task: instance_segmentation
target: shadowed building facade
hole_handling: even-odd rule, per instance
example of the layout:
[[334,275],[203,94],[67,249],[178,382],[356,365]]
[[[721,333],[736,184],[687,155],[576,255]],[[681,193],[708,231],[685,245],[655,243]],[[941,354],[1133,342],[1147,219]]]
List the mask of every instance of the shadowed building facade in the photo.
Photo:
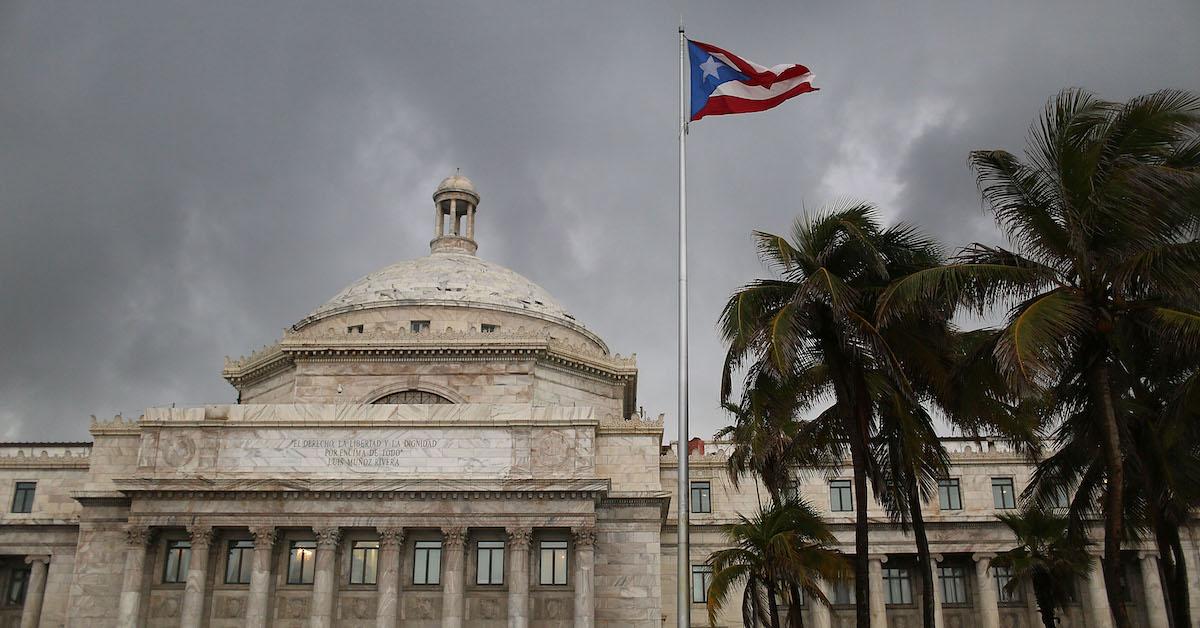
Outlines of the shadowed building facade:
[[[356,281],[286,330],[277,343],[225,365],[223,375],[237,391],[237,403],[148,409],[136,420],[92,421],[90,443],[0,443],[0,500],[9,507],[0,519],[0,626],[309,627],[343,626],[422,627],[660,626],[673,612],[676,447],[662,447],[662,419],[637,415],[635,360],[617,354],[534,282],[475,255],[479,195],[469,180],[457,174],[443,181],[434,194],[434,235],[429,256],[394,264]],[[1030,467],[998,443],[954,443],[955,484],[947,483],[945,508],[930,511],[930,534],[940,566],[939,613],[944,628],[1036,626],[1028,595],[1011,597],[989,559],[1012,544],[993,514],[1024,486]],[[725,473],[725,443],[693,451],[693,582],[705,583],[705,556],[722,545],[721,526],[756,508],[758,491],[751,480],[734,489]],[[919,624],[919,583],[910,539],[877,512],[871,607],[878,624],[908,628]],[[825,509],[846,549],[854,547],[844,469],[804,474],[796,490]],[[1129,575],[1139,623],[1164,628],[1154,554],[1132,551]],[[845,583],[827,583],[832,608],[806,603],[805,619],[820,628],[853,622]],[[1085,610],[1096,598],[1096,574],[1079,588],[1080,603],[1068,614],[1072,625],[1107,626],[1102,614]],[[705,624],[702,587],[695,587],[695,624]],[[720,618],[724,626],[741,622],[736,602]]]

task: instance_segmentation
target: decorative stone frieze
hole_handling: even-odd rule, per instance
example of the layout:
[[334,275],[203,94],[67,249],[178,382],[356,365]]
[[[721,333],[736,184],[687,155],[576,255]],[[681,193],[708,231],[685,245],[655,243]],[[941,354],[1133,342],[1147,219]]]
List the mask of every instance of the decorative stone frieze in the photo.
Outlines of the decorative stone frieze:
[[332,548],[336,547],[341,537],[342,532],[340,527],[332,526],[326,526],[322,527],[314,527],[313,530],[318,548]]

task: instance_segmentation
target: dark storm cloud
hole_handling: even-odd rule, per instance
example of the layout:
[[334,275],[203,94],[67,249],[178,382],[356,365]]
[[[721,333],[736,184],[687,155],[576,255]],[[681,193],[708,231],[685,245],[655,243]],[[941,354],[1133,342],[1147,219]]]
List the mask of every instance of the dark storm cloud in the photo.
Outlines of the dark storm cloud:
[[[429,236],[429,196],[438,181],[458,166],[481,187],[480,253],[541,283],[619,352],[638,352],[642,405],[674,415],[676,22],[680,3],[337,3],[7,3],[0,9],[0,439],[85,438],[87,414],[137,413],[147,405],[232,401],[233,392],[219,377],[222,358],[261,346],[356,277],[391,262],[424,254]],[[916,221],[951,246],[998,237],[981,208],[965,156],[973,147],[1021,148],[1026,128],[1049,95],[1076,84],[1116,99],[1167,86],[1197,89],[1200,11],[1191,2],[1102,3],[1040,3],[759,3],[752,12],[715,2],[687,5],[690,32],[766,64],[800,61],[815,69],[822,91],[761,115],[703,120],[689,135],[694,422],[697,434],[708,434],[725,419],[714,409],[721,349],[712,325],[729,291],[761,273],[748,236],[752,228],[784,231],[799,212],[847,197],[876,201],[888,218]]]

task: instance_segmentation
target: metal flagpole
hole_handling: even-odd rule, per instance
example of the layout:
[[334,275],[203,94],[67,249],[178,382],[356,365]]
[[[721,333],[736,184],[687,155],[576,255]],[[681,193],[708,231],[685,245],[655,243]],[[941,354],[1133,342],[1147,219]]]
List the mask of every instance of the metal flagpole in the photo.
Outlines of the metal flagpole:
[[687,49],[683,23],[681,15],[679,30],[680,62],[680,118],[678,131],[679,145],[679,348],[678,364],[679,374],[678,403],[678,475],[677,576],[678,580],[677,605],[678,628],[690,628],[690,605],[689,502],[690,492],[688,466],[688,343],[687,294],[685,147],[688,120],[687,95]]

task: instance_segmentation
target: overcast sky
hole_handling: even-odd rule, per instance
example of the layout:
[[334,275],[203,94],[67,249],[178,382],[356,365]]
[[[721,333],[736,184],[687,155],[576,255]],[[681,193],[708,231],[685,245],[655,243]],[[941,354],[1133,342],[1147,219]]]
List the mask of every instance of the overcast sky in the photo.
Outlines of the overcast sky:
[[[139,414],[146,406],[232,402],[235,391],[219,377],[224,358],[260,347],[357,277],[395,261],[425,255],[431,233],[430,196],[438,181],[460,166],[482,193],[477,234],[481,256],[512,268],[545,287],[617,352],[639,354],[641,406],[675,417],[677,22],[682,2],[189,2],[0,2],[0,440],[87,439],[88,415]],[[693,125],[689,140],[689,184],[693,434],[709,435],[726,420],[716,406],[722,348],[714,328],[720,307],[735,287],[762,274],[750,238],[751,229],[784,231],[799,213],[847,198],[877,202],[887,220],[914,220],[951,247],[998,237],[982,207],[965,157],[972,148],[1022,149],[1028,126],[1059,88],[1079,85],[1114,100],[1166,87],[1200,90],[1200,2],[1184,1],[910,2],[688,2],[688,33],[766,65],[797,61],[811,67],[821,90],[761,114],[707,118]]]

